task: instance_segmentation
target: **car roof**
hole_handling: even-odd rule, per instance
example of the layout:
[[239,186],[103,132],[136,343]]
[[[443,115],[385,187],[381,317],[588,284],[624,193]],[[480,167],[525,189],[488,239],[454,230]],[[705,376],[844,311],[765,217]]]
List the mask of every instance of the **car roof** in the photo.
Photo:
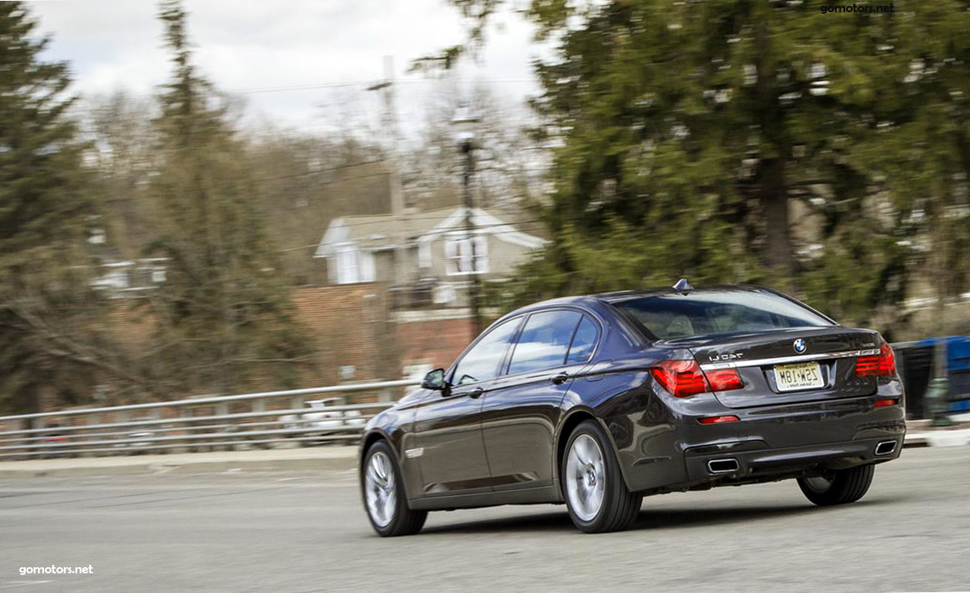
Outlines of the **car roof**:
[[[609,303],[620,302],[646,296],[679,294],[683,291],[678,291],[671,287],[665,288],[653,288],[618,291],[588,295],[561,297],[538,302],[521,307],[511,313],[520,313],[530,311],[534,309],[560,305],[590,305],[597,301]],[[697,288],[685,292],[701,294],[716,292],[732,291],[755,292],[775,292],[770,289],[761,286],[741,284],[731,284]]]
[[[669,287],[667,288],[643,289],[620,291],[588,295],[561,297],[538,302],[521,307],[502,316],[499,321],[519,315],[526,314],[542,309],[559,306],[577,306],[593,310],[602,313],[602,304],[613,304],[648,296],[681,294],[681,292]],[[699,294],[730,291],[778,293],[770,289],[761,286],[741,284],[731,284],[697,288],[693,288],[687,293],[695,293]]]
[[523,306],[504,315],[503,318],[507,318],[541,309],[558,306],[570,306],[568,305],[589,307],[596,304],[598,299],[594,296],[571,296],[569,297],[561,297],[538,302]]
[[[593,297],[608,303],[614,303],[648,296],[680,294],[685,291],[678,291],[671,287],[665,288],[620,291],[598,294]],[[730,291],[735,292],[764,292],[775,293],[772,290],[761,286],[742,284],[730,284],[728,285],[719,285],[707,287],[693,288],[686,292],[691,294],[695,293],[699,294]]]

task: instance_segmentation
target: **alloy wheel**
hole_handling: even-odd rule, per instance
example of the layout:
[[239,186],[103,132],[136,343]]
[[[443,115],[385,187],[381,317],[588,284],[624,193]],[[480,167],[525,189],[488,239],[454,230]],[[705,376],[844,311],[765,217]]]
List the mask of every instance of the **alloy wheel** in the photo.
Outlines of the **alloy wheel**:
[[566,468],[566,477],[567,495],[574,513],[583,521],[592,521],[600,511],[604,500],[606,483],[604,457],[599,445],[592,437],[586,434],[582,434],[573,441],[568,454]]
[[365,494],[368,512],[375,524],[381,527],[385,527],[393,521],[396,502],[396,490],[392,466],[390,460],[384,452],[378,451],[371,456],[366,470],[365,483]]

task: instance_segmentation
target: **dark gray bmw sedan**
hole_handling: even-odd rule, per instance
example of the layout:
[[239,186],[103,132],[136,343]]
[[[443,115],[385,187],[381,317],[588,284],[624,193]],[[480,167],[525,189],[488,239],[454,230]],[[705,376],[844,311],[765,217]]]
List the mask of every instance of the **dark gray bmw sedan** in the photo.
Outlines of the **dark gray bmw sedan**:
[[585,533],[623,530],[636,519],[644,495],[792,479],[816,506],[855,502],[868,491],[877,464],[898,458],[905,432],[903,390],[890,346],[876,331],[847,328],[794,299],[768,289],[746,286],[694,289],[683,280],[672,289],[626,292],[544,301],[507,314],[482,333],[449,368],[430,371],[421,387],[367,423],[361,445],[360,472],[363,503],[373,528],[383,537],[419,532],[429,511],[508,504],[565,503],[575,525]]

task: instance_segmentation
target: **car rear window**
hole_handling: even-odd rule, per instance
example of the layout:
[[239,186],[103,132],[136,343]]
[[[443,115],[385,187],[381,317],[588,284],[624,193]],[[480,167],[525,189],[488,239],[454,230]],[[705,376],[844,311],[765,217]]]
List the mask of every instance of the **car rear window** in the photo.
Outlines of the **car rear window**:
[[795,328],[832,326],[832,322],[793,300],[768,292],[736,290],[700,291],[683,294],[663,294],[638,297],[613,303],[614,306],[631,318],[650,339],[668,339],[702,337],[740,333],[756,333]]

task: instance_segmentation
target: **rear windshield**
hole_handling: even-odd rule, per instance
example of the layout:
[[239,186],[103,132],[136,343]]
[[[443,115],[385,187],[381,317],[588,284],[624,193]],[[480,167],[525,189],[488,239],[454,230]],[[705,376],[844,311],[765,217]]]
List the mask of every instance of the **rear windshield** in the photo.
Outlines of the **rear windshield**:
[[832,326],[831,322],[796,302],[769,292],[726,290],[645,296],[612,303],[639,325],[650,339],[668,339],[715,336],[727,334],[764,332],[793,328]]

